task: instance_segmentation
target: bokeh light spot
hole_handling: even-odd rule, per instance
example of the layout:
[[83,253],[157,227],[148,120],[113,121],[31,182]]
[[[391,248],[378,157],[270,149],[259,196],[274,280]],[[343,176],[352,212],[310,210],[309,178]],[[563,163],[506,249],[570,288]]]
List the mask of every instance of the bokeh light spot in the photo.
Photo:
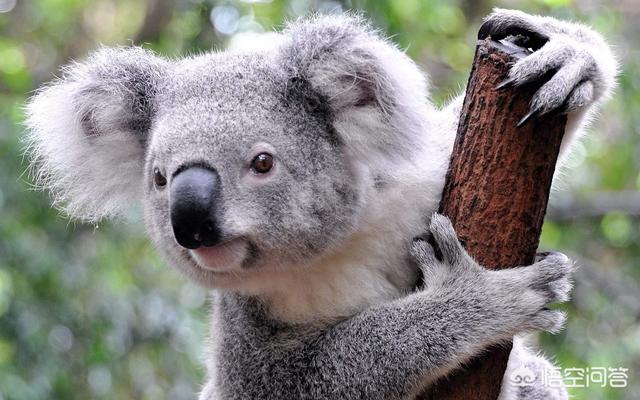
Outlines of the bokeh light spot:
[[0,70],[8,74],[13,74],[17,73],[21,71],[25,68],[25,56],[19,48],[15,47],[8,47],[0,51]]
[[108,394],[110,390],[112,385],[112,376],[110,371],[107,367],[100,365],[91,367],[88,375],[87,380],[92,391],[97,395],[103,395]]
[[59,352],[66,352],[72,348],[74,339],[73,334],[70,329],[65,326],[61,325],[55,325],[51,330],[48,336],[48,341],[50,346],[55,350]]
[[605,236],[610,243],[615,246],[625,246],[630,242],[631,238],[632,228],[633,228],[632,223],[628,215],[618,211],[608,212],[602,219],[601,227]]
[[0,0],[0,13],[5,13],[9,12],[16,6],[17,0]]
[[238,28],[240,15],[238,10],[235,7],[227,5],[221,5],[213,8],[210,15],[210,19],[213,25],[218,32],[224,35],[232,35]]

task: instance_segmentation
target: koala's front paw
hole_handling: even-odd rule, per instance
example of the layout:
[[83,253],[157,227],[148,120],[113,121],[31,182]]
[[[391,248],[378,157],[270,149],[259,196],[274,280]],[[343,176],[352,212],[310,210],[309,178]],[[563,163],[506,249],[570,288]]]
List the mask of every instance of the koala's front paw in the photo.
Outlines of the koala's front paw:
[[495,40],[508,39],[533,50],[532,54],[516,62],[510,71],[508,79],[498,87],[514,85],[518,86],[545,78],[549,79],[537,92],[531,101],[529,113],[523,117],[519,124],[525,123],[530,117],[547,113],[551,111],[571,112],[583,109],[602,97],[608,95],[612,89],[617,69],[615,58],[601,36],[589,28],[580,24],[561,21],[548,17],[532,16],[519,11],[497,9],[487,17],[478,34],[479,39],[490,37]]
[[[568,301],[572,287],[571,274],[573,270],[573,262],[564,254],[556,252],[542,254],[534,265],[492,272],[497,284],[512,288],[515,292],[515,303],[510,303],[521,317],[518,322],[519,331],[533,331],[542,330],[554,333],[558,332],[562,327],[566,318],[565,312],[547,309],[549,304]],[[514,301],[514,296],[510,295],[504,301]]]
[[441,214],[433,214],[429,228],[430,233],[441,254],[441,260],[437,258],[434,249],[425,238],[418,238],[414,239],[411,250],[411,254],[421,270],[423,277],[424,289],[445,287],[454,287],[463,286],[472,281],[482,279],[481,275],[488,272],[476,263],[466,251],[458,240],[457,235],[449,219]]
[[572,270],[572,262],[562,253],[545,253],[534,265],[497,271],[488,270],[478,264],[463,248],[449,219],[439,214],[433,214],[430,225],[430,231],[442,255],[441,260],[436,257],[433,247],[424,239],[414,239],[411,251],[412,255],[421,269],[424,277],[424,290],[465,299],[466,303],[473,306],[473,313],[485,319],[481,322],[487,331],[509,337],[519,332],[541,330],[556,332],[560,330],[565,319],[564,312],[547,309],[550,303],[567,301],[572,287],[570,277]]

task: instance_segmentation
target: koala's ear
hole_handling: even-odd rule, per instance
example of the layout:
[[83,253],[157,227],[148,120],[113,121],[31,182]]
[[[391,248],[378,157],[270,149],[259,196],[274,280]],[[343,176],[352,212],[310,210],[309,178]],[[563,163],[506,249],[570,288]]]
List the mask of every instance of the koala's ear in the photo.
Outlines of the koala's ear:
[[326,102],[332,115],[335,128],[347,146],[355,153],[370,156],[372,151],[387,153],[392,152],[403,153],[416,143],[416,135],[423,132],[424,115],[433,107],[428,103],[428,91],[426,79],[415,63],[394,45],[382,37],[359,16],[351,15],[331,15],[299,20],[289,25],[284,32],[284,40],[279,52],[279,60],[288,75],[304,82]]
[[138,200],[142,187],[143,166],[148,135],[157,109],[156,98],[167,63],[144,49],[132,47],[97,50],[83,63],[76,63],[64,69],[62,78],[41,89],[27,104],[27,148],[38,185],[51,191],[56,205],[75,218],[92,221],[122,213],[131,202]]

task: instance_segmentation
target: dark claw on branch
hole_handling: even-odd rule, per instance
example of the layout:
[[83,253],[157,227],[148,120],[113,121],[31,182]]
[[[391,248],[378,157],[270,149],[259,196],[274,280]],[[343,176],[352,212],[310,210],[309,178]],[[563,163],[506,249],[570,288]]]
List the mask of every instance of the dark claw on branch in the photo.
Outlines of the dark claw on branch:
[[496,86],[496,90],[501,90],[512,85],[515,81],[515,78],[507,78]]
[[549,39],[546,35],[526,29],[525,27],[505,24],[496,22],[495,20],[489,19],[482,24],[478,32],[478,39],[482,40],[490,37],[494,40],[500,40],[510,36],[517,38],[517,42],[520,46],[533,49],[534,51],[542,47]]
[[537,114],[538,114],[538,109],[532,109],[534,110],[530,110],[517,124],[517,127],[521,127],[522,126],[529,120]]

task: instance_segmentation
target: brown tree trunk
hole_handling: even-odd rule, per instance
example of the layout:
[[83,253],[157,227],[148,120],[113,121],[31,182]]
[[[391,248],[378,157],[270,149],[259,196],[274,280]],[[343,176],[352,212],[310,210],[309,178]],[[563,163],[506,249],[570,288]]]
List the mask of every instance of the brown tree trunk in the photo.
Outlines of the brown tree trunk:
[[[528,113],[529,103],[540,83],[518,88],[495,88],[506,79],[510,63],[527,54],[525,50],[490,40],[481,40],[478,44],[464,102],[440,208],[440,212],[450,218],[464,247],[482,265],[495,269],[531,264],[535,257],[553,175],[567,118],[558,114],[531,119],[518,128],[518,121]],[[495,348],[438,383],[418,398],[443,400],[456,399],[494,400],[498,397],[511,346]]]

